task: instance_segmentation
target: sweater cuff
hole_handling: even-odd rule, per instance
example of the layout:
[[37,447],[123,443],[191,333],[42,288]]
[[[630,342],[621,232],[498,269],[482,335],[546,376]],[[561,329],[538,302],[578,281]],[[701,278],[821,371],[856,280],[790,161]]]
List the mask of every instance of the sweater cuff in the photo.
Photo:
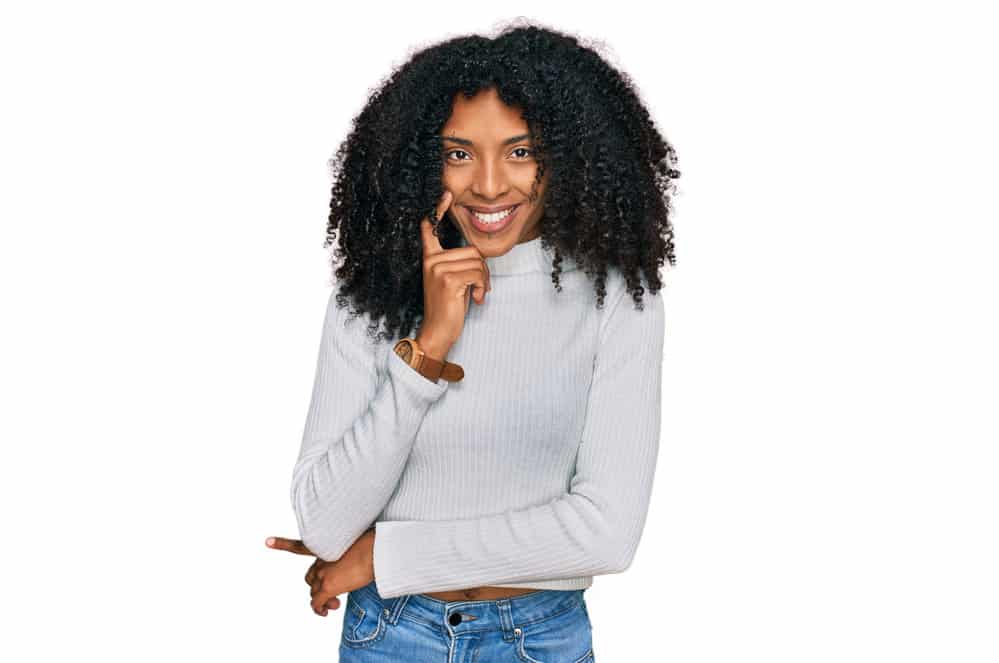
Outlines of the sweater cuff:
[[410,391],[414,392],[423,399],[429,401],[435,401],[447,390],[449,382],[442,377],[435,383],[418,372],[393,350],[389,349],[388,356],[387,370],[394,382],[406,385]]
[[410,523],[394,521],[377,521],[375,525],[375,530],[373,556],[374,579],[378,594],[384,598],[393,598],[409,593],[414,579],[412,573],[407,573],[405,553],[400,553],[406,549],[406,544],[400,545],[401,541],[393,541],[393,535],[404,536],[400,530],[404,530]]

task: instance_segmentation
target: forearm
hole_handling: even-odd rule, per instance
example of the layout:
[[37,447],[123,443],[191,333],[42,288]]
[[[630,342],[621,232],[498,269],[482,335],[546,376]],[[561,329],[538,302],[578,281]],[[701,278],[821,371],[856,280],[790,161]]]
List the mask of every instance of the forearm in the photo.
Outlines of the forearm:
[[[378,385],[370,401],[355,403],[352,407],[361,411],[343,433],[328,438],[328,428],[318,421],[307,430],[303,443],[303,450],[293,472],[291,495],[302,541],[320,558],[329,561],[337,559],[373,522],[389,500],[401,476],[417,433],[428,410],[444,392],[447,383],[434,383],[415,371],[394,353],[389,353],[386,376]],[[351,407],[346,400],[337,407]]]
[[468,587],[617,573],[626,568],[641,528],[615,525],[610,511],[581,495],[567,494],[544,505],[479,518],[445,521],[382,521],[376,523],[374,558],[375,579],[382,596],[391,597],[409,593],[453,590]]

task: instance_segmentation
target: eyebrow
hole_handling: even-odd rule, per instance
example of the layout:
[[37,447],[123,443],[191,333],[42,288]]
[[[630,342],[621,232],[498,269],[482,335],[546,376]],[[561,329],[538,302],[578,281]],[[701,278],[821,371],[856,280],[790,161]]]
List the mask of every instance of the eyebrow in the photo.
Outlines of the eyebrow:
[[[468,146],[474,146],[473,141],[467,139],[450,136],[442,136],[443,140],[449,141]],[[507,145],[530,138],[530,134],[522,134],[510,137],[504,140],[502,144]]]

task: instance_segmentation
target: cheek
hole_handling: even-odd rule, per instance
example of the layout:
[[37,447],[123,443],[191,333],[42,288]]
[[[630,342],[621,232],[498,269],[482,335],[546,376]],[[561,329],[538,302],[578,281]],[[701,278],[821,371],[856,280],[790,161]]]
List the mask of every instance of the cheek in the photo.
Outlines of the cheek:
[[547,183],[544,179],[542,182],[537,184],[535,189],[533,182],[527,186],[526,191],[528,196],[530,196],[533,188],[534,198],[531,205],[534,207],[539,207],[543,204],[547,190]]
[[455,168],[444,165],[441,171],[442,182],[447,188],[461,189],[466,187],[468,178],[467,173],[469,169]]
[[525,191],[529,191],[536,186],[540,187],[544,186],[544,180],[536,185],[535,184],[536,174],[535,169],[531,169],[527,172],[526,168],[524,173],[518,173],[516,180],[518,188],[519,188]]

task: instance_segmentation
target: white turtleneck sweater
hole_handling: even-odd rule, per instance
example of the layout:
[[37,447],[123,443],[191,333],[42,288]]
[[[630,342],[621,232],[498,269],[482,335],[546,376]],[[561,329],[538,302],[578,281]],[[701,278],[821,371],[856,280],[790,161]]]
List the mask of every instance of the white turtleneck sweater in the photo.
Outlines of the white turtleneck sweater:
[[375,525],[374,580],[382,597],[489,586],[569,590],[590,587],[593,576],[621,572],[630,565],[644,528],[656,465],[661,423],[661,371],[664,330],[663,292],[651,295],[646,284],[643,310],[637,310],[618,269],[609,269],[603,310],[597,310],[593,284],[571,259],[563,259],[562,292],[556,292],[550,276],[553,255],[542,248],[540,237],[517,245],[501,256],[486,258],[493,285],[482,306],[471,300],[462,333],[446,358],[464,368],[463,380],[431,382],[393,353],[394,342],[375,342],[366,336],[367,315],[351,320],[336,304],[334,288],[327,304],[312,395],[298,460],[293,473],[291,496],[302,542],[322,560],[337,560],[370,526]]

